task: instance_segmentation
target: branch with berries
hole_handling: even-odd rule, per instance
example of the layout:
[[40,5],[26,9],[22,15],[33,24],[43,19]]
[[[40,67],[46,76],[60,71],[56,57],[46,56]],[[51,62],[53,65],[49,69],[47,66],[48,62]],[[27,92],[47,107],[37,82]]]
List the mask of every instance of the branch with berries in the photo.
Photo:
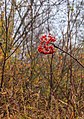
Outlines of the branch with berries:
[[59,47],[54,44],[54,43],[56,40],[55,36],[54,38],[50,33],[48,36],[44,35],[40,38],[40,43],[38,47],[38,51],[41,53],[46,54],[44,55],[48,54],[52,54],[55,53],[55,48],[56,48],[63,52],[64,53],[65,53],[71,57],[73,59],[83,68],[84,68],[84,65],[79,62],[78,59],[77,59],[69,53],[65,51]]
[[44,35],[40,38],[40,43],[38,47],[38,51],[41,53],[46,54],[53,54],[55,51],[54,46],[51,44],[49,43],[54,42],[56,41],[55,37],[54,37],[49,34],[48,36]]

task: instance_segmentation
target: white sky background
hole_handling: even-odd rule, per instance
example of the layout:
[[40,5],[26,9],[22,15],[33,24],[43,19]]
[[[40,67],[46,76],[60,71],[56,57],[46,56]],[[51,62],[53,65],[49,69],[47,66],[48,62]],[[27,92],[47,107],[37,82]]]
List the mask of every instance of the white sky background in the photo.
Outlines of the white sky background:
[[[62,37],[62,32],[66,33],[67,31],[67,0],[63,0],[63,1],[64,1],[66,1],[61,4],[63,5],[50,6],[51,12],[52,10],[51,14],[53,15],[54,13],[54,15],[49,21],[50,25],[51,33],[55,35],[57,39],[61,39]],[[79,4],[80,1],[83,1],[81,0],[74,0],[73,13],[75,17],[76,13],[76,9],[77,11],[76,6],[78,4]],[[79,30],[78,35],[79,40],[78,38],[79,41],[80,39],[79,36],[82,37],[80,36],[84,37],[84,33],[83,35],[84,31],[83,26],[81,26],[77,29]],[[60,3],[58,2],[61,1],[62,1],[62,0],[50,0],[50,4],[52,4],[56,2],[57,2],[56,4]],[[82,7],[80,11],[80,13],[84,14],[84,7],[82,4]],[[72,4],[73,0],[70,0],[70,7],[72,7]],[[46,30],[47,24],[46,22],[45,24],[45,28],[44,29],[46,33],[47,28]],[[39,0],[33,0],[37,3],[35,4],[39,4]],[[45,0],[44,4],[48,4],[47,1],[49,0]],[[17,5],[21,0],[16,0],[17,1]],[[80,16],[78,17],[81,22],[81,17],[83,16]],[[48,6],[44,6],[44,8],[42,7],[41,11],[43,9]],[[75,34],[73,37],[73,43],[74,41]],[[28,0],[28,3],[30,3],[30,0]],[[74,31],[72,32],[75,32],[75,29],[73,29]],[[24,2],[26,0],[22,1]],[[17,25],[19,25],[18,23]]]
[[[67,31],[67,5],[66,4],[68,3],[64,2],[66,3],[62,3],[64,4],[59,6],[59,10],[51,21],[52,25],[51,24],[53,32],[55,32],[56,36],[60,39],[62,38],[62,30],[65,34]],[[78,27],[78,31],[77,35],[78,35],[77,39],[80,43],[80,40],[83,40],[84,38],[84,22],[83,18],[82,18],[84,15],[84,7],[82,4],[79,8],[80,10],[80,14],[77,19],[77,23],[78,21],[82,21],[83,20],[83,21],[82,25]],[[73,14],[73,16],[76,16],[77,13],[75,12],[79,9],[76,9],[76,4],[77,6],[79,1],[80,3],[80,0],[74,0]],[[55,8],[52,8],[53,10],[52,9],[53,13],[57,10]],[[72,40],[73,44],[74,43],[75,33]],[[74,34],[76,29],[74,28],[73,28],[73,32]],[[73,1],[73,0],[71,0],[71,6]],[[74,20],[74,18],[70,19],[73,20]],[[73,25],[69,26],[72,27],[72,26]]]

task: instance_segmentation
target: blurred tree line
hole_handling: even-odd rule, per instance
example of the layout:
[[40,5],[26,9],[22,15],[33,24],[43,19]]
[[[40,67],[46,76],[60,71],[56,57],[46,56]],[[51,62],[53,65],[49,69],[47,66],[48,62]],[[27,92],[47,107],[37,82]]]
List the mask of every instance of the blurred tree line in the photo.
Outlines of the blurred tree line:
[[[35,0],[2,0],[0,3],[0,119],[83,119],[84,117],[83,93],[84,81],[83,83],[84,75],[84,31],[83,27],[84,23],[84,1],[82,0]],[[55,53],[52,55],[48,55],[40,54],[37,50],[39,43],[39,37],[44,34],[48,34],[49,32],[55,36],[56,40],[55,45],[65,51],[66,53],[63,52],[57,48]],[[72,58],[66,54],[68,53],[72,55],[77,61]],[[76,62],[79,61],[82,65],[82,66]]]

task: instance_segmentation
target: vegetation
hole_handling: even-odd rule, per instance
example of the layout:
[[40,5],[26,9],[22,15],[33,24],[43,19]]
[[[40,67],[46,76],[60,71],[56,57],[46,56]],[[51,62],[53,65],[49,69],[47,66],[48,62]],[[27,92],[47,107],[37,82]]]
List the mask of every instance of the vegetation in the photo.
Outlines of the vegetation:
[[[2,0],[0,3],[0,119],[83,119],[84,117],[83,92],[84,82],[84,31],[83,27],[84,21],[84,17],[83,12],[84,4],[83,0],[53,0],[55,1],[49,0]],[[42,51],[44,46],[44,41],[40,43],[40,39],[44,34],[48,35],[49,33],[54,36],[55,39],[53,41],[54,43],[49,43],[53,40],[47,42],[46,50],[51,47],[51,49],[48,53],[44,51]],[[43,45],[39,51],[38,52],[38,48],[39,44]]]

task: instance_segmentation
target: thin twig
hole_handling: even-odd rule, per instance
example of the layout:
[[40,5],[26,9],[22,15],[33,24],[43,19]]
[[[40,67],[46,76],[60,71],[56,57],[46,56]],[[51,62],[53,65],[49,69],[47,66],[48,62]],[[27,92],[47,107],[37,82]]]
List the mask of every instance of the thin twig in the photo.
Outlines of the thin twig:
[[77,59],[70,54],[59,47],[52,43],[51,43],[54,47],[60,50],[64,53],[66,53],[68,55],[73,59],[83,68],[84,68],[84,65],[80,63]]

